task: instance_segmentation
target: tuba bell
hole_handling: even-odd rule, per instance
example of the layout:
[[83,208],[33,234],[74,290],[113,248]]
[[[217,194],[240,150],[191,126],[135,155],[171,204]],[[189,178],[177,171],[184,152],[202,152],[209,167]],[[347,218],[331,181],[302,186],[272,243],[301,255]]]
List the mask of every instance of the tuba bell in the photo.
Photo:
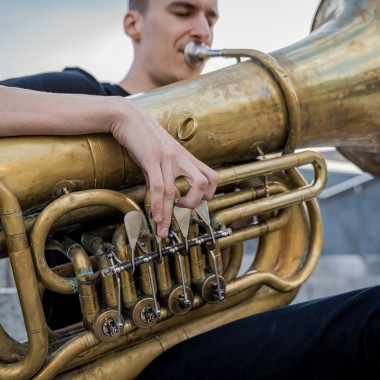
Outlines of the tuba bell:
[[[132,97],[194,155],[219,171],[220,179],[215,197],[192,210],[174,208],[169,238],[159,240],[150,217],[150,198],[142,174],[123,148],[109,135],[0,138],[0,258],[10,258],[28,340],[18,343],[0,326],[0,379],[75,379],[92,378],[133,379],[159,354],[184,340],[240,318],[289,304],[317,265],[322,245],[322,223],[316,198],[327,182],[326,162],[318,152],[298,149],[333,145],[362,169],[379,177],[380,125],[380,41],[380,10],[376,0],[322,0],[317,10],[310,35],[299,42],[269,54],[247,49],[213,50],[198,46],[188,46],[188,59],[194,63],[216,56],[247,58],[221,70]],[[42,299],[47,292],[76,297],[80,302],[81,320],[56,329],[47,324]],[[297,169],[306,165],[314,168],[314,178],[307,183]],[[46,259],[50,255],[65,257],[66,262],[51,268]],[[181,178],[176,181],[178,196],[188,190],[188,184]]]

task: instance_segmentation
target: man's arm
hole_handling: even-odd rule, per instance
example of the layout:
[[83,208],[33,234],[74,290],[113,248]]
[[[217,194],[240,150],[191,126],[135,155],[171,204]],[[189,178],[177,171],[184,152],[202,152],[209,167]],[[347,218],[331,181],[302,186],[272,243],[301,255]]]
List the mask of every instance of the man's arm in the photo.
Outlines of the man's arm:
[[217,173],[192,155],[161,127],[155,119],[146,113],[137,105],[126,98],[68,94],[54,94],[0,86],[0,136],[37,135],[76,135],[96,133],[112,133],[115,139],[128,150],[131,157],[141,167],[151,192],[151,208],[154,219],[157,224],[157,232],[160,237],[167,237],[175,195],[174,180],[180,176],[185,176],[190,186],[190,190],[186,196],[178,200],[177,205],[184,207],[193,208],[197,206],[201,199],[211,199],[215,191],[218,179]]

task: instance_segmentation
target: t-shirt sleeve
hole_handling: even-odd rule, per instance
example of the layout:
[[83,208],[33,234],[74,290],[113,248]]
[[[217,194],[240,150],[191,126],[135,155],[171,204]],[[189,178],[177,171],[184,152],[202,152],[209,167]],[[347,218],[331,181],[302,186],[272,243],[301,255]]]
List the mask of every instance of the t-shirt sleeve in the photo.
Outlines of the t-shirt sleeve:
[[15,87],[39,91],[58,93],[71,93],[95,95],[106,95],[99,83],[92,75],[79,68],[67,68],[61,72],[48,72],[29,76],[7,79],[3,81],[0,81],[0,84],[11,87]]

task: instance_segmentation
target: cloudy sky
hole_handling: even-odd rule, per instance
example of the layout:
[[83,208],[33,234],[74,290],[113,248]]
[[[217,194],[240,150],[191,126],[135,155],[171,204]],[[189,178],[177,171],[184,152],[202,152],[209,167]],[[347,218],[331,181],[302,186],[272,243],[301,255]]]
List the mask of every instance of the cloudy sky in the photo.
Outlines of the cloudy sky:
[[[99,80],[117,82],[124,76],[132,59],[131,45],[122,28],[122,20],[125,10],[126,0],[0,0],[0,79],[46,71],[56,71],[68,66],[79,66],[89,71]],[[259,50],[268,53],[300,40],[309,34],[310,28],[319,0],[219,0],[220,19],[215,29],[214,48],[247,48]],[[232,63],[219,57],[208,64],[205,71],[210,71]]]

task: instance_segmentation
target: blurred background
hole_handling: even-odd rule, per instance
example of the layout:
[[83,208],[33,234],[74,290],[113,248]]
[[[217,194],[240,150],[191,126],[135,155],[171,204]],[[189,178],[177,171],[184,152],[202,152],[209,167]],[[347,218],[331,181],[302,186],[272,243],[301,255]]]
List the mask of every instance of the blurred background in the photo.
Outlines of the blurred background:
[[[46,71],[56,71],[71,66],[78,66],[88,71],[101,81],[119,82],[126,73],[132,60],[132,51],[130,43],[123,31],[122,22],[126,7],[126,0],[16,0],[0,0],[0,80],[12,77],[33,74]],[[322,151],[327,160],[329,171],[329,180],[326,188],[319,197],[319,201],[324,225],[324,241],[322,255],[315,271],[309,280],[304,284],[294,302],[320,297],[352,289],[380,283],[380,238],[379,234],[380,204],[377,196],[380,192],[379,180],[363,172],[340,156],[334,149],[327,147]],[[220,19],[215,28],[214,48],[250,48],[269,53],[300,40],[308,35],[319,0],[233,0],[219,0]],[[23,339],[25,335],[12,275],[7,260],[0,260],[0,321],[15,338]],[[234,61],[219,58],[208,62],[205,73],[234,63]],[[303,172],[306,178],[309,174],[306,167]]]
[[[45,71],[60,70],[68,66],[80,66],[92,73],[98,80],[116,82],[124,76],[132,60],[132,52],[131,45],[123,30],[123,17],[126,10],[126,0],[20,0],[16,1],[0,0],[0,44],[1,52],[0,79]],[[215,28],[214,48],[249,48],[270,52],[295,42],[308,35],[319,0],[268,0],[264,1],[256,0],[219,0],[220,18]],[[217,59],[209,62],[205,72],[233,63],[229,60]]]

